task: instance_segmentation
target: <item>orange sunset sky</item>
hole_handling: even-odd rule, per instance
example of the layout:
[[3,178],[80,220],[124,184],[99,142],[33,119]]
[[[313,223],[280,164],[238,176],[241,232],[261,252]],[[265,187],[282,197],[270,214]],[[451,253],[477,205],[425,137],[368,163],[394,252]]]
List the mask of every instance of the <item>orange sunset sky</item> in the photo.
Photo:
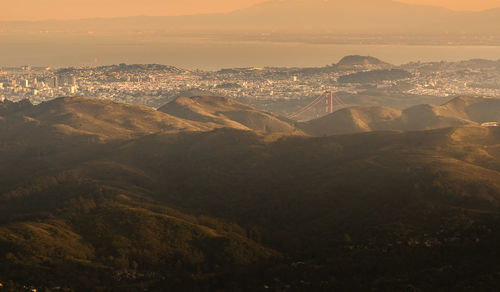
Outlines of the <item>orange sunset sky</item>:
[[[58,19],[71,19],[101,17],[115,17],[141,15],[176,15],[221,12],[228,12],[240,8],[247,7],[267,0],[149,0],[32,0],[3,0],[0,12],[0,21],[33,20]],[[500,0],[398,0],[401,2],[441,6],[456,10],[481,10],[498,7],[500,6]]]

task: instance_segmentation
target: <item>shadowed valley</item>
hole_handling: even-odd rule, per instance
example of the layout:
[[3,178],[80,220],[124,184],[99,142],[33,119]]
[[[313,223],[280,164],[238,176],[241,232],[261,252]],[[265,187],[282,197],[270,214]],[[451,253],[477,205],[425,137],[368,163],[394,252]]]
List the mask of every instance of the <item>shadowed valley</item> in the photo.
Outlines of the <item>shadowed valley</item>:
[[[104,290],[110,287],[127,291],[163,291],[167,289],[191,291],[261,291],[363,291],[373,289],[383,291],[420,290],[465,291],[498,289],[500,265],[497,260],[500,222],[500,127],[479,127],[482,122],[499,120],[496,100],[458,98],[440,107],[420,106],[402,111],[385,108],[354,108],[342,110],[318,120],[296,126],[292,122],[225,98],[213,97],[181,97],[157,110],[84,98],[61,98],[36,106],[26,103],[0,103],[0,282],[15,288],[29,283],[42,291],[59,287],[73,291]],[[318,132],[320,122],[328,132]],[[322,135],[367,132],[332,136]]]

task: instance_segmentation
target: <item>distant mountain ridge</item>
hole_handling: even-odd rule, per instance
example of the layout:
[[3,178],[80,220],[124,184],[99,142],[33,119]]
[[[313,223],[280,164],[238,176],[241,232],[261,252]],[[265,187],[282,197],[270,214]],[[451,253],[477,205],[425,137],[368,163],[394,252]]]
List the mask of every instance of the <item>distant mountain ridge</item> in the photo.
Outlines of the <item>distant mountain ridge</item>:
[[325,1],[321,0],[272,0],[255,5],[251,7],[224,14],[215,14],[180,16],[149,17],[145,16],[125,18],[107,19],[89,19],[69,21],[57,21],[0,23],[3,29],[29,27],[44,29],[68,28],[99,31],[105,29],[113,31],[135,29],[200,29],[204,30],[217,29],[255,29],[327,31],[345,33],[421,33],[425,34],[446,33],[496,33],[497,29],[500,24],[500,8],[477,12],[459,12],[439,7],[408,4],[389,0],[356,0],[352,1],[334,0]]

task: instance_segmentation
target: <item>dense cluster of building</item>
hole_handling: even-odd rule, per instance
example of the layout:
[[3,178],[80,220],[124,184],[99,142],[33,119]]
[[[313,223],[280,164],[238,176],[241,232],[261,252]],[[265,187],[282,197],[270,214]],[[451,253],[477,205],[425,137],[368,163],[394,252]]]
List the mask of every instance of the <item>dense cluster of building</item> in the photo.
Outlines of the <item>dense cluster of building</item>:
[[334,65],[321,68],[255,68],[227,69],[216,71],[184,70],[169,66],[157,65],[118,65],[97,67],[56,69],[25,66],[18,68],[0,68],[0,100],[7,99],[15,101],[27,98],[35,104],[61,96],[85,96],[102,98],[120,102],[158,106],[176,96],[194,89],[203,92],[209,92],[237,99],[276,100],[293,100],[308,99],[320,95],[326,90],[340,91],[356,94],[369,90],[381,90],[404,94],[432,96],[446,96],[463,95],[500,97],[500,62],[480,60],[452,63],[447,62],[431,63],[410,63],[397,67],[410,73],[412,77],[400,79],[361,80],[351,83],[340,82],[339,77],[364,71],[387,69],[387,64],[368,64],[346,67],[341,67]]
[[19,68],[5,68],[0,71],[0,100],[7,99],[15,101],[23,99],[28,99],[35,103],[42,102],[59,96],[68,95],[73,95],[77,94],[79,88],[76,76],[72,75],[57,74],[50,68],[33,68],[30,66],[24,66]]

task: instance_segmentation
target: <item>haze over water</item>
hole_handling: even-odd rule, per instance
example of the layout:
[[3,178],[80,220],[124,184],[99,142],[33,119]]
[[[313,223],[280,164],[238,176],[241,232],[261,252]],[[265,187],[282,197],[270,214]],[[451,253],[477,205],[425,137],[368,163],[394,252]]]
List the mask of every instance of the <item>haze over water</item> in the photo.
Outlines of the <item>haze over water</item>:
[[[69,1],[53,0],[47,5],[31,0],[21,5],[13,0],[7,0],[0,14],[0,66],[19,66],[23,65],[64,67],[88,64],[97,59],[100,65],[123,63],[158,63],[186,68],[212,70],[231,67],[304,67],[323,66],[336,62],[344,56],[355,54],[375,56],[393,64],[399,64],[414,61],[453,61],[479,58],[496,60],[500,58],[500,36],[495,28],[500,26],[500,11],[496,0],[461,1],[435,0],[349,0],[286,0],[242,0],[238,1],[216,0],[208,4],[199,0],[168,1],[150,0],[140,2],[128,0],[87,1],[79,0]],[[418,6],[423,4],[437,6]]]
[[88,63],[97,58],[99,65],[104,65],[122,63],[154,63],[170,65],[192,69],[215,70],[222,68],[243,67],[308,67],[323,66],[336,62],[344,56],[353,54],[370,55],[377,57],[394,64],[400,64],[415,61],[455,61],[479,58],[496,60],[500,58],[500,46],[472,46],[388,45],[324,44],[263,42],[209,41],[198,39],[155,42],[141,41],[110,41],[102,40],[91,42],[83,42],[76,40],[67,42],[11,40],[2,44],[0,48],[0,67],[12,67],[25,65],[63,67],[79,66],[83,63]]

